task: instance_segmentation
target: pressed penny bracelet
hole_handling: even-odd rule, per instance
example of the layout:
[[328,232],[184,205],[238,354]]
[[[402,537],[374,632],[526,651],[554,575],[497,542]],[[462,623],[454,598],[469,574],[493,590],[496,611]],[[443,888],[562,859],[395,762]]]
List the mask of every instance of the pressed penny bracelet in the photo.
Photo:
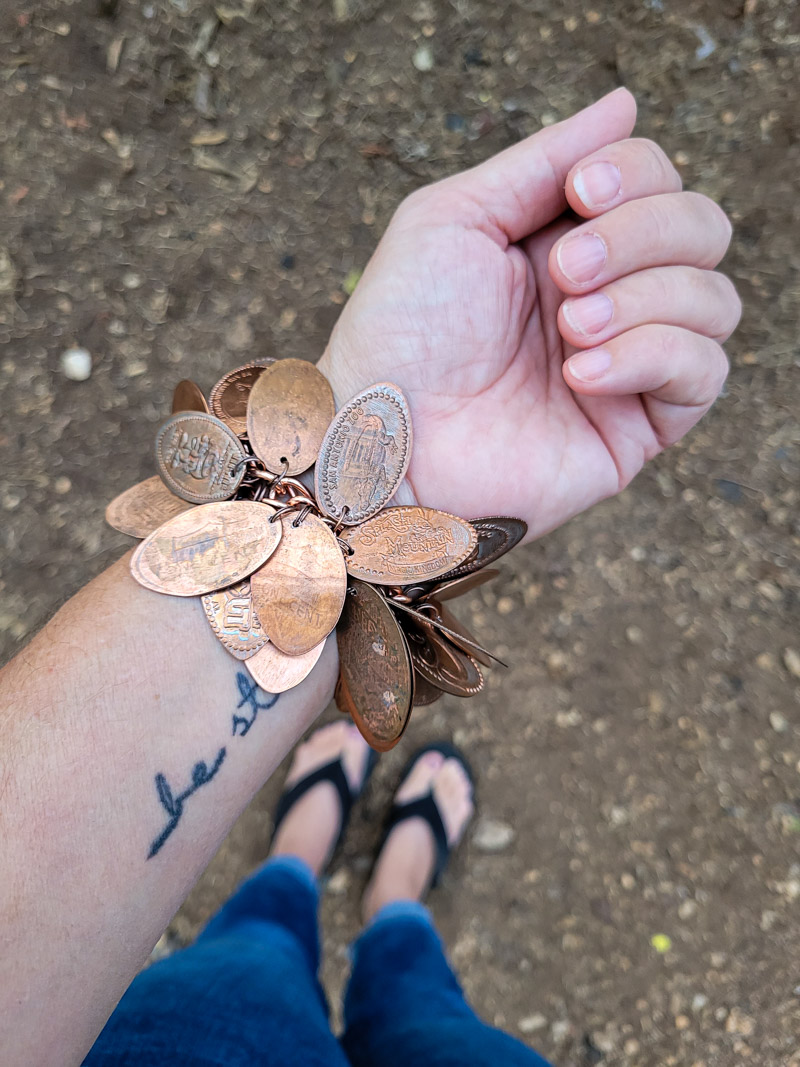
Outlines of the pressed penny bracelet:
[[401,389],[387,381],[370,386],[336,412],[331,387],[314,365],[298,360],[256,360],[225,374],[206,397],[193,381],[178,382],[172,400],[172,414],[155,433],[156,476],[127,489],[109,505],[105,516],[112,527],[142,540],[130,560],[132,577],[150,590],[174,596],[199,596],[212,633],[263,689],[276,694],[299,684],[313,669],[331,632],[336,631],[340,663],[335,699],[373,747],[383,752],[393,747],[406,729],[413,707],[431,704],[444,693],[463,697],[477,694],[484,684],[479,662],[488,668],[495,659],[442,604],[487,582],[499,572],[485,569],[521,540],[527,528],[520,519],[495,517],[467,520],[424,506],[391,506],[391,500],[409,468],[413,438],[411,412]]

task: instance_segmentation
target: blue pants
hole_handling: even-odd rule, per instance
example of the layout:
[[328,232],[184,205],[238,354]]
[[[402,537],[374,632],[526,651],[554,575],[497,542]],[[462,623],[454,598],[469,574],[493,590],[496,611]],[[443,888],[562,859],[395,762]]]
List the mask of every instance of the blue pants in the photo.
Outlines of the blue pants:
[[467,1004],[446,958],[428,911],[420,905],[402,902],[384,907],[354,945],[352,973],[344,1004],[345,1031],[339,1040],[331,1032],[324,992],[317,978],[320,951],[316,917],[318,888],[309,868],[299,860],[287,857],[269,861],[247,880],[206,927],[194,945],[149,967],[135,978],[85,1060],[84,1067],[344,1067],[457,1067],[548,1067],[543,1059],[514,1038],[481,1022]]

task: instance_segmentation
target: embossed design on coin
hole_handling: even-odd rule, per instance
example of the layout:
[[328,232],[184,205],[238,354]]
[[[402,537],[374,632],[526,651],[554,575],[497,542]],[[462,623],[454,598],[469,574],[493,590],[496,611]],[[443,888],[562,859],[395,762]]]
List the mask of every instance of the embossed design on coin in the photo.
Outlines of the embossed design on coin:
[[272,358],[261,361],[255,361],[235,369],[222,377],[214,386],[209,395],[209,401],[211,412],[232,429],[235,434],[241,435],[247,432],[246,418],[249,396],[253,386],[265,368],[275,362]]
[[272,643],[287,655],[302,655],[314,647],[332,631],[340,617],[347,587],[347,577],[342,553],[329,527],[317,517],[309,515],[297,526],[293,525],[297,515],[288,513],[281,520],[283,533],[280,544],[265,566],[251,575],[251,590],[255,608]]
[[271,473],[293,476],[302,473],[314,464],[327,428],[335,412],[335,403],[330,385],[313,364],[297,359],[284,359],[273,363],[262,372],[251,389],[247,407],[246,425],[251,447]]
[[227,501],[194,508],[171,519],[148,536],[134,551],[130,564],[133,577],[141,584],[155,591],[178,596],[199,596],[241,581],[262,565],[276,549],[281,537],[281,524],[268,521],[274,510],[270,505],[248,501]]
[[237,584],[215,592],[206,594],[202,598],[203,608],[211,626],[220,641],[237,659],[245,660],[257,652],[269,641],[253,606],[249,579]]
[[317,646],[301,656],[289,656],[283,653],[270,642],[265,645],[253,656],[246,660],[245,665],[251,675],[261,688],[270,693],[277,694],[293,688],[305,679],[319,660],[325,644],[324,640]]
[[447,513],[419,506],[388,507],[364,523],[342,530],[341,537],[353,551],[346,561],[348,573],[355,577],[375,584],[388,585],[401,585],[438,577],[469,557],[477,545],[477,534],[470,524]]
[[106,522],[116,530],[137,538],[144,538],[172,517],[190,509],[193,505],[172,493],[159,476],[154,476],[133,486],[115,498],[107,507],[105,514]]
[[244,464],[237,466],[246,456],[241,444],[232,431],[218,419],[211,415],[199,413],[174,415],[165,422],[156,434],[155,451],[159,473],[167,486],[180,497],[195,504],[226,500],[234,494],[244,475]]
[[475,695],[483,688],[483,676],[478,666],[471,657],[454,646],[431,627],[414,621],[410,623],[407,630],[409,647],[414,668],[429,683],[450,694],[463,697]]
[[398,623],[383,596],[375,588],[351,578],[341,619],[336,632],[345,691],[352,703],[351,714],[361,733],[372,747],[379,751],[388,751],[397,743],[407,724],[411,712],[413,697],[413,677],[407,643]]
[[327,515],[348,525],[357,525],[377,514],[392,497],[406,473],[411,458],[412,428],[408,403],[400,390],[392,383],[379,383],[349,401],[332,422],[322,443],[315,473],[316,496],[320,507]]
[[528,528],[526,523],[518,518],[504,517],[488,517],[470,520],[478,535],[477,552],[473,558],[466,561],[442,577],[446,579],[452,579],[477,571],[494,562],[517,545],[525,535]]
[[173,392],[172,409],[173,414],[191,411],[209,413],[209,406],[201,389],[193,380],[185,379],[177,383]]

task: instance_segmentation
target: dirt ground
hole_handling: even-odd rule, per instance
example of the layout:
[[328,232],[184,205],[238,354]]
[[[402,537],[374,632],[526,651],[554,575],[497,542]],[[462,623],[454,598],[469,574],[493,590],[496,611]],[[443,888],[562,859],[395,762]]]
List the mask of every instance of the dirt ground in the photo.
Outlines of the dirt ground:
[[[653,464],[626,493],[507,559],[501,579],[462,602],[461,617],[513,666],[491,674],[485,696],[417,712],[405,743],[382,761],[324,897],[325,981],[335,1000],[347,974],[346,944],[357,928],[358,896],[397,772],[412,746],[435,735],[455,737],[478,768],[481,820],[431,902],[469,995],[483,1014],[564,1065],[800,1065],[800,576],[797,569],[800,442],[796,340],[800,289],[797,86],[800,8],[780,0],[617,0],[593,6],[547,0],[315,0],[214,5],[208,0],[7,0],[0,15],[0,441],[1,653],[11,655],[66,597],[118,555],[127,539],[103,526],[103,506],[115,494],[151,472],[151,441],[176,379],[191,375],[207,388],[228,368],[258,355],[317,357],[357,275],[400,199],[417,186],[475,162],[622,83],[639,98],[640,132],[663,143],[690,186],[720,200],[737,227],[727,266],[745,300],[745,319],[730,348],[732,372],[726,398],[686,441]],[[255,799],[170,927],[171,943],[185,943],[265,851],[278,779]],[[74,343],[87,347],[95,360],[88,381],[66,380],[60,353]]]

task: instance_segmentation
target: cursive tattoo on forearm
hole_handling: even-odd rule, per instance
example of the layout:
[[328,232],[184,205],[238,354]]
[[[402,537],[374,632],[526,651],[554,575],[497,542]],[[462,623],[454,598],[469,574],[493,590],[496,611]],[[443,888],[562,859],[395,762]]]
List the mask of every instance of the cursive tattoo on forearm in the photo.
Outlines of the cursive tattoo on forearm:
[[[233,736],[246,736],[256,719],[259,711],[271,709],[279,700],[279,694],[272,694],[262,690],[248,675],[240,671],[236,676],[240,697],[237,707],[237,712],[247,705],[249,715],[233,715]],[[258,694],[263,692],[267,699],[263,701],[259,700]]]
[[[156,774],[154,782],[159,802],[170,817],[161,832],[152,842],[147,859],[152,858],[158,853],[176,828],[183,814],[185,801],[215,777],[227,754],[227,748],[221,747],[210,767],[203,760],[194,765],[191,774],[191,784],[176,796],[163,773]],[[244,715],[234,713],[232,730],[233,736],[245,737],[253,725],[260,711],[272,709],[279,700],[279,695],[265,692],[244,672],[239,671],[235,677],[240,699],[236,706],[236,712],[247,709]]]
[[191,795],[214,778],[226,756],[226,750],[223,746],[219,751],[211,767],[203,761],[196,763],[192,770],[190,786],[177,796],[174,795],[165,776],[160,773],[155,775],[155,785],[159,800],[169,815],[169,820],[159,836],[152,843],[148,855],[148,859],[156,855],[176,828],[182,816],[184,803]]

